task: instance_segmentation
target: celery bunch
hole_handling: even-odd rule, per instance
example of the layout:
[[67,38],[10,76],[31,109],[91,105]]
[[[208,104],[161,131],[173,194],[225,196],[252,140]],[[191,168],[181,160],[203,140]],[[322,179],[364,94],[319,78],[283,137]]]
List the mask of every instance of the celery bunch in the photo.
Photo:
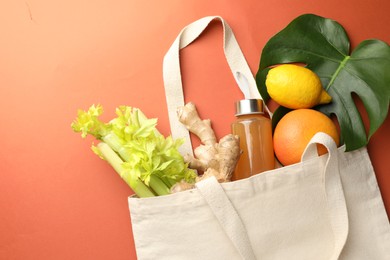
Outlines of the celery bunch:
[[81,132],[81,135],[84,139],[87,135],[91,135],[102,142],[96,145],[92,145],[92,150],[103,159],[109,163],[139,197],[149,197],[159,195],[165,195],[170,193],[170,189],[174,184],[183,180],[190,183],[194,182],[197,174],[192,170],[188,168],[181,155],[178,151],[178,147],[182,144],[183,140],[173,140],[170,136],[166,138],[156,129],[157,119],[148,119],[139,109],[126,106],[121,106],[115,110],[117,117],[106,123],[102,122],[98,117],[103,113],[103,109],[101,105],[92,105],[87,111],[79,110],[77,118],[72,123],[71,127],[76,132]]

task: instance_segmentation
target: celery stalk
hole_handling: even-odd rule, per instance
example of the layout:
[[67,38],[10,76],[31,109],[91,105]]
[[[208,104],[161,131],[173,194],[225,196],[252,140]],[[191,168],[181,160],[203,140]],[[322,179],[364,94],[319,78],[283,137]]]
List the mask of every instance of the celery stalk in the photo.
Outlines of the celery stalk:
[[[76,132],[80,132],[83,138],[90,134],[103,143],[97,147],[93,147],[93,150],[102,157],[106,158],[115,169],[136,193],[140,193],[136,189],[146,190],[146,192],[162,195],[169,194],[171,188],[174,184],[183,180],[190,183],[194,182],[197,176],[195,172],[188,167],[178,150],[184,139],[173,140],[171,136],[165,137],[156,129],[157,119],[148,119],[139,109],[126,106],[121,106],[115,110],[117,117],[106,123],[100,120],[99,116],[103,113],[103,109],[101,105],[92,105],[87,111],[79,110],[77,118],[72,123],[71,127]],[[102,156],[103,152],[108,153]],[[140,195],[141,198],[146,195]]]
[[138,197],[151,197],[155,196],[153,192],[136,176],[133,174],[129,173],[129,171],[125,170],[123,166],[123,162],[119,156],[113,151],[109,145],[101,141],[97,146],[101,155],[115,170],[119,174],[121,178],[125,180],[127,184],[128,184]]
[[103,141],[111,147],[115,152],[119,152],[119,150],[123,147],[124,143],[118,136],[113,133],[109,133],[106,135],[101,137],[102,142]]
[[151,175],[150,178],[149,185],[158,196],[170,194],[170,190],[164,182],[156,175]]
[[129,152],[128,151],[124,146],[125,143],[115,134],[114,133],[110,133],[102,137],[101,140],[105,142],[107,144],[120,156],[122,160],[127,161],[129,160],[130,156]]
[[[127,150],[123,147],[123,143],[119,137],[113,133],[106,134],[108,135],[102,137],[102,140],[115,152],[120,156],[118,158],[123,160],[127,162],[130,160],[130,156]],[[170,194],[170,190],[167,186],[159,177],[155,175],[151,175],[150,178],[149,185],[152,190],[158,195],[165,195]]]

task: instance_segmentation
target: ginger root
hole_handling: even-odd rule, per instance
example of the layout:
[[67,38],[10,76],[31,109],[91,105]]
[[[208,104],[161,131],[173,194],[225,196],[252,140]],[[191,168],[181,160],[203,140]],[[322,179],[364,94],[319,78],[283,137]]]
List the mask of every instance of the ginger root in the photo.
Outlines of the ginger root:
[[[184,157],[185,162],[189,163],[189,168],[203,172],[203,174],[197,178],[197,182],[211,176],[215,176],[219,182],[225,182],[230,180],[240,155],[241,151],[239,147],[239,137],[233,134],[229,134],[220,139],[219,144],[211,125],[210,120],[202,120],[199,116],[194,104],[190,102],[183,107],[179,107],[177,112],[179,120],[188,130],[199,138],[202,144],[195,149],[194,152],[195,157],[186,154]],[[192,188],[194,185],[181,182],[174,186],[171,191],[176,192]]]

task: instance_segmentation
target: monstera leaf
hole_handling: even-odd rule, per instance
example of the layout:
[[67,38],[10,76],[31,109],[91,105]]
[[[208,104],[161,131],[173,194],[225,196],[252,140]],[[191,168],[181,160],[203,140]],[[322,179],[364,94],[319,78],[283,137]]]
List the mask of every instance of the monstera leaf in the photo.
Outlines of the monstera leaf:
[[[303,63],[320,77],[323,87],[332,97],[332,103],[314,108],[329,116],[332,114],[336,115],[341,131],[341,138],[345,143],[347,151],[354,150],[366,145],[372,135],[386,119],[389,107],[390,87],[390,47],[387,43],[374,39],[361,42],[350,55],[350,43],[347,35],[343,27],[335,21],[310,14],[305,14],[295,19],[284,29],[269,40],[262,52],[259,70],[256,77],[259,90],[266,102],[269,98],[265,84],[265,79],[269,69],[274,65],[286,63]],[[367,112],[370,123],[369,132],[367,136],[361,116],[355,104],[353,96],[355,94],[360,98]],[[277,113],[279,118],[281,113]],[[287,111],[285,108],[280,110]]]

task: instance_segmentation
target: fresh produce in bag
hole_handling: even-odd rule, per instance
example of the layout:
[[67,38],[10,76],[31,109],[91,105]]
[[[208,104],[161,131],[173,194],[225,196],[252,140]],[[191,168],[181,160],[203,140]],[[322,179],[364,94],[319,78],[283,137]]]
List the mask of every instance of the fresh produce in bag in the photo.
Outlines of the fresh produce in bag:
[[[130,187],[138,197],[148,197],[164,195],[192,188],[196,182],[214,175],[221,182],[229,181],[235,167],[240,154],[238,138],[230,133],[222,138],[218,144],[209,120],[201,120],[194,104],[190,103],[178,109],[178,120],[201,139],[202,145],[195,149],[195,157],[191,155],[182,156],[177,149],[183,143],[182,139],[174,140],[169,136],[165,138],[156,128],[157,119],[148,119],[140,109],[127,106],[121,106],[116,109],[117,117],[106,123],[102,122],[99,117],[103,112],[103,107],[99,105],[92,105],[87,111],[79,110],[78,116],[71,125],[73,130],[80,133],[83,138],[90,134],[100,141],[97,145],[92,145],[92,150],[103,159],[107,161]],[[194,169],[199,170],[202,174],[200,177]]]
[[148,119],[139,109],[126,106],[121,106],[116,109],[117,117],[106,123],[102,122],[99,117],[103,112],[103,107],[100,105],[92,105],[87,111],[79,110],[77,119],[72,123],[72,127],[75,132],[80,132],[83,138],[90,134],[100,141],[97,145],[92,145],[92,150],[103,159],[108,162],[139,197],[149,197],[159,195],[165,195],[170,193],[170,188],[175,184],[183,180],[189,183],[195,182],[196,174],[193,170],[189,169],[178,151],[178,147],[182,144],[182,140],[174,140],[170,137],[165,138],[156,128],[157,123],[157,119]]

